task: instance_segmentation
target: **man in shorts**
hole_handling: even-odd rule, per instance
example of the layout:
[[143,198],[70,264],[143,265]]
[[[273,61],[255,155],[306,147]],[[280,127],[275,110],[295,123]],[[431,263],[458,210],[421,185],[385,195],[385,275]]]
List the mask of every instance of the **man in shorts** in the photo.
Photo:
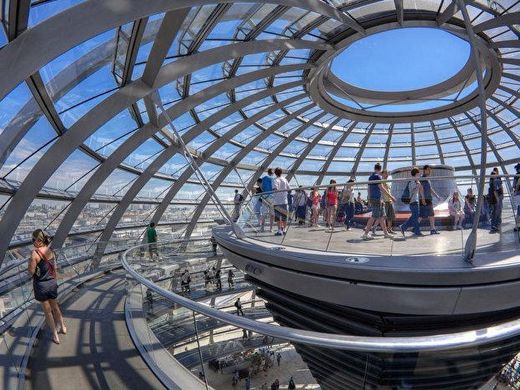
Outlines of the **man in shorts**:
[[280,191],[284,192],[273,192],[273,201],[275,213],[275,220],[278,226],[278,231],[274,234],[277,236],[286,235],[288,208],[288,199],[287,195],[290,190],[289,185],[285,177],[281,177],[283,172],[281,168],[276,168],[275,171],[276,178],[273,181],[273,190]]
[[438,200],[440,197],[434,190],[428,177],[431,175],[432,171],[431,167],[428,165],[423,166],[423,174],[420,179],[424,194],[424,203],[419,203],[419,212],[420,222],[425,219],[429,219],[430,229],[430,235],[440,234],[435,227],[435,221],[433,205],[432,196],[435,196]]
[[262,197],[263,205],[266,209],[266,211],[269,215],[270,223],[270,230],[272,233],[274,217],[273,198],[272,200],[273,195],[269,192],[273,191],[273,179],[274,181],[273,173],[273,169],[268,167],[267,174],[262,178],[262,182],[261,186],[262,188],[262,192],[267,192],[270,193]]
[[[362,238],[364,240],[370,240],[374,238],[373,236],[369,234],[374,224],[375,223],[380,225],[384,233],[384,238],[393,238],[388,232],[386,226],[386,217],[383,199],[383,193],[395,202],[395,198],[389,193],[384,184],[380,182],[381,183],[368,184],[368,203],[372,210],[372,214],[367,223]],[[381,171],[382,169],[380,164],[376,163],[374,167],[374,171],[369,178],[369,181],[382,181]]]

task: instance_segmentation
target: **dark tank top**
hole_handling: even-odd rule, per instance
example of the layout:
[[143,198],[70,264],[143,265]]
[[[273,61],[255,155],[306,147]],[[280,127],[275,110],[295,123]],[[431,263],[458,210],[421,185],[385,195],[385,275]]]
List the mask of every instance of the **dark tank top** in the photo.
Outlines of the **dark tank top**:
[[54,259],[48,260],[43,253],[38,250],[35,250],[37,254],[41,259],[38,263],[36,267],[35,273],[33,275],[33,280],[36,282],[43,282],[52,280],[56,279],[56,270],[55,263]]

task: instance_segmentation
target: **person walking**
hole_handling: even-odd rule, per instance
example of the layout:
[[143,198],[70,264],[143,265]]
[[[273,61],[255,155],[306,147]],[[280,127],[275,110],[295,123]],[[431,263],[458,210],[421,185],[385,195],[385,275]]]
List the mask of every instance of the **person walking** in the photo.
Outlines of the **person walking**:
[[228,271],[228,275],[227,279],[228,283],[228,288],[234,288],[234,276],[235,276],[232,270],[233,269],[229,269]]
[[153,312],[153,302],[154,304],[153,294],[151,290],[151,289],[148,288],[146,294],[146,298],[148,305],[148,312],[151,313]]
[[243,195],[239,193],[238,189],[235,189],[235,193],[233,201],[234,205],[233,216],[233,222],[237,222],[240,216],[241,208],[242,204],[244,200]]
[[262,187],[262,180],[263,179],[259,178],[256,183],[254,190],[254,212],[257,219],[258,226],[260,227],[262,232],[265,230],[265,221],[263,201],[261,193],[263,192]]
[[462,204],[459,195],[459,194],[456,190],[450,199],[448,203],[448,207],[450,216],[454,219],[453,227],[453,231],[458,229],[462,230],[463,228],[464,213]]
[[245,382],[245,390],[250,390],[251,386],[251,382],[249,377],[250,376],[246,377]]
[[57,273],[56,257],[53,251],[49,248],[50,242],[49,236],[39,229],[32,232],[32,242],[34,247],[28,265],[28,271],[31,275],[33,280],[33,288],[34,298],[41,304],[45,317],[46,323],[50,330],[52,342],[60,344],[58,333],[66,334],[67,331],[62,314],[57,301],[58,296]]
[[214,257],[217,256],[217,247],[218,245],[216,240],[214,236],[212,236],[210,240],[211,242],[213,254]]
[[395,214],[394,203],[395,199],[390,195],[391,193],[390,185],[387,181],[389,174],[388,170],[382,170],[382,177],[385,181],[381,184],[387,189],[381,194],[383,195],[384,207],[386,218],[386,224],[387,230],[389,234],[395,234],[393,228],[395,221]]
[[[389,192],[382,182],[378,183],[368,185],[368,199],[369,205],[372,209],[372,214],[367,223],[362,236],[362,240],[370,240],[374,238],[373,236],[369,234],[373,226],[379,224],[383,230],[385,239],[393,237],[388,232],[386,226],[386,218],[382,194],[389,196],[391,200],[395,201],[395,199]],[[381,170],[381,164],[377,163],[374,166],[374,171],[368,180],[371,181],[382,181]]]
[[312,191],[310,195],[311,207],[311,221],[310,225],[311,227],[316,226],[318,226],[319,215],[320,211],[321,195],[318,190],[317,187],[313,187]]
[[305,191],[303,190],[301,184],[294,195],[294,201],[296,209],[296,218],[298,222],[299,225],[304,225],[305,223],[306,214],[307,200],[307,195]]
[[288,387],[289,390],[293,390],[297,388],[296,387],[293,377],[291,376],[289,380]]
[[235,301],[234,305],[236,308],[238,317],[239,316],[245,316],[244,312],[243,311],[241,302],[240,297]]
[[419,206],[420,222],[426,218],[429,222],[431,235],[439,234],[435,226],[435,219],[433,205],[433,196],[440,200],[440,196],[434,190],[430,180],[427,178],[431,175],[432,171],[431,167],[428,165],[423,166],[423,173],[420,179],[421,187],[422,185],[425,201],[423,205],[422,201]]
[[269,215],[270,221],[270,233],[273,229],[274,213],[273,202],[272,196],[274,195],[269,192],[273,191],[273,179],[274,181],[273,173],[273,169],[268,167],[267,174],[262,179],[262,191],[270,193],[263,198],[264,207],[266,208],[266,213],[270,214]]
[[155,224],[152,220],[147,228],[146,233],[148,248],[150,258],[152,261],[154,253],[158,258],[157,239],[157,233],[155,228]]
[[216,270],[215,274],[215,278],[216,286],[217,290],[222,290],[221,272],[221,270],[220,268]]
[[488,199],[490,207],[491,217],[491,228],[490,233],[496,233],[500,231],[501,224],[502,220],[501,216],[502,212],[504,192],[501,178],[497,175],[499,174],[498,168],[494,167],[492,171],[490,180],[489,184]]
[[462,224],[464,228],[465,222],[469,222],[471,226],[472,225],[476,211],[476,198],[471,188],[467,188],[467,193],[464,199],[464,205],[463,209],[464,213],[464,220]]
[[280,366],[281,358],[282,358],[280,352],[278,352],[276,356],[277,364],[278,368]]
[[419,170],[416,166],[411,171],[411,180],[407,183],[401,199],[402,203],[409,204],[411,214],[408,220],[399,227],[404,238],[406,230],[411,227],[413,228],[414,235],[418,237],[423,235],[420,230],[419,217],[419,202],[425,204],[424,196],[422,186],[418,179]]
[[516,173],[513,179],[512,191],[513,193],[513,204],[516,208],[515,225],[514,231],[517,232],[520,230],[520,163],[517,163],[515,166]]
[[290,187],[285,177],[282,176],[283,171],[279,167],[275,169],[275,175],[276,177],[273,181],[273,190],[278,191],[273,193],[273,201],[275,212],[275,220],[278,226],[278,231],[274,234],[277,236],[285,235],[287,230],[287,218],[288,214],[287,203],[288,205],[287,191],[290,191]]
[[338,192],[336,188],[336,181],[333,179],[331,179],[325,193],[326,211],[326,223],[330,230],[330,231],[334,231],[336,221],[336,217],[338,202]]
[[191,276],[188,270],[186,268],[185,270],[181,276],[181,289],[182,293],[187,293],[191,292],[190,284],[191,282]]
[[344,224],[347,231],[351,230],[355,213],[355,207],[354,186],[355,178],[350,178],[342,191],[341,196],[344,206],[345,219]]

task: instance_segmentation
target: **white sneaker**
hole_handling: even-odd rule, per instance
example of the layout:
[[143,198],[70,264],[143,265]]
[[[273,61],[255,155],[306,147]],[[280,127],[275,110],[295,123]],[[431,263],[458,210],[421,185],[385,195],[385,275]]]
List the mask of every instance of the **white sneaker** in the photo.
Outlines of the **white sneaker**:
[[393,236],[388,233],[385,233],[384,235],[384,239],[385,238],[393,239]]
[[372,240],[375,238],[371,235],[365,234],[363,234],[361,238],[366,241],[368,240]]

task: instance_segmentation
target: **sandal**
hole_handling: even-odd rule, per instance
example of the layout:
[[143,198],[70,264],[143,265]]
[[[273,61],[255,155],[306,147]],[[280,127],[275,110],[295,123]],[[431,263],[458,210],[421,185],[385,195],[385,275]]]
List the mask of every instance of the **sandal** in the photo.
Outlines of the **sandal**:
[[52,342],[56,344],[60,344],[60,340],[58,336],[57,331],[51,338]]

